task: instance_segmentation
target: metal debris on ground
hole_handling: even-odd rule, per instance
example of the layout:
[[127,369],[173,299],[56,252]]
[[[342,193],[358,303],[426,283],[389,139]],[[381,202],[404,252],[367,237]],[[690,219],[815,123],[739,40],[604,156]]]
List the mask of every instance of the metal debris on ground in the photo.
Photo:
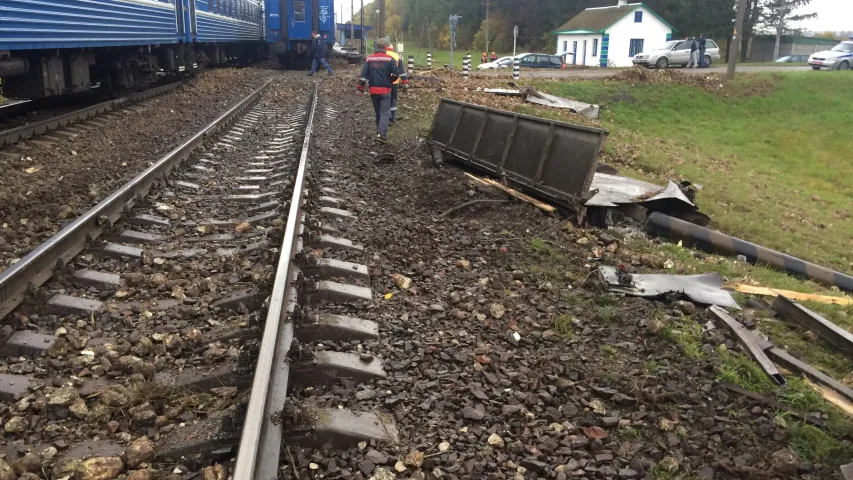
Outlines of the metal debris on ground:
[[797,323],[807,328],[837,348],[848,354],[853,354],[853,334],[838,326],[809,309],[798,303],[792,301],[781,295],[778,295],[772,305],[773,309],[778,313],[784,317],[793,320]]
[[738,337],[739,342],[744,346],[751,356],[759,365],[765,373],[779,385],[785,385],[786,381],[779,372],[775,365],[767,356],[762,345],[768,343],[746,328],[733,318],[723,309],[715,305],[709,308],[709,311],[727,327],[734,335]]
[[754,295],[769,296],[775,297],[780,295],[792,300],[801,301],[810,301],[819,303],[840,305],[843,306],[853,305],[853,298],[847,297],[823,295],[806,293],[788,290],[776,289],[745,284],[726,285],[725,289],[742,293]]
[[657,298],[671,295],[685,297],[697,303],[708,305],[718,305],[723,307],[738,308],[737,304],[730,293],[722,289],[724,279],[717,273],[695,275],[637,274],[631,274],[619,268],[607,266],[600,266],[598,270],[600,279],[607,287],[609,291],[647,298]]
[[844,385],[805,362],[792,356],[786,351],[779,347],[772,346],[771,348],[766,348],[765,353],[774,363],[790,371],[804,376],[808,379],[826,388],[847,399],[847,401],[853,401],[853,390]]
[[429,145],[452,155],[463,163],[506,180],[510,185],[534,191],[549,201],[577,212],[589,189],[602,147],[608,135],[605,130],[503,111],[443,98],[439,104],[429,136]]
[[781,412],[786,412],[803,421],[811,425],[818,427],[823,427],[825,423],[822,418],[806,412],[799,412],[793,411],[787,406],[782,404],[771,398],[743,388],[733,384],[724,381],[719,384],[720,387],[732,392],[746,397],[765,405],[773,408]]
[[796,275],[802,275],[830,286],[836,286],[843,290],[853,291],[853,277],[749,242],[657,212],[650,215],[646,222],[646,230],[650,235],[666,237],[676,240],[683,240],[685,248],[695,247],[710,253],[719,253],[733,255],[743,255],[748,263],[761,262]]
[[394,154],[388,153],[373,153],[373,160],[375,164],[383,164],[392,163],[396,161]]
[[523,97],[526,102],[543,106],[566,109],[590,119],[598,119],[600,114],[600,107],[594,104],[590,104],[560,97],[537,91],[535,88],[529,86],[524,88],[518,89],[479,88],[475,91],[506,96],[510,96]]
[[568,109],[587,118],[594,119],[599,118],[600,108],[598,105],[581,102],[574,100],[559,97],[541,92],[532,87],[527,87],[521,91],[526,102],[533,103],[538,105]]
[[698,207],[690,197],[695,197],[695,192],[689,182],[684,182],[680,185],[670,181],[666,187],[661,187],[644,181],[612,174],[596,172],[589,189],[594,193],[590,199],[585,202],[586,207],[598,207],[617,208],[631,206],[638,206],[646,209],[639,213],[643,220],[648,216],[647,211],[658,211],[704,226],[710,222],[710,218],[700,212]]
[[490,93],[499,95],[510,96],[516,96],[520,97],[523,95],[521,90],[515,89],[508,89],[486,88],[479,88],[475,91],[486,93]]

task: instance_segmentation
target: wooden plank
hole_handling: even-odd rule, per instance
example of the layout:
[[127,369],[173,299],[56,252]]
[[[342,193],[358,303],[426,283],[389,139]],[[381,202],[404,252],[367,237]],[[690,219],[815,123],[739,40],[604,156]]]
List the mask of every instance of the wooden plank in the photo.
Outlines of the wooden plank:
[[531,204],[544,211],[550,213],[556,212],[556,208],[546,203],[545,203],[504,185],[494,180],[487,178],[480,178],[465,171],[466,175],[475,181],[481,184],[497,188],[516,198]]
[[844,306],[853,305],[853,298],[847,297],[840,297],[807,293],[756,286],[744,284],[725,285],[723,288],[741,293],[775,297],[779,295],[798,301],[811,301],[820,303],[841,305]]
[[848,415],[853,416],[853,405],[836,392],[818,384],[814,383],[807,379],[804,381],[812,388],[821,394],[826,401],[834,405]]

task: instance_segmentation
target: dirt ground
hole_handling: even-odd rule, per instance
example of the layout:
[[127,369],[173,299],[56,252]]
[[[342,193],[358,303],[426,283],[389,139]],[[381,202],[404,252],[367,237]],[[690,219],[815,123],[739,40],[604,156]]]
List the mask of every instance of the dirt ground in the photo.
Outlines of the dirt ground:
[[[439,218],[449,208],[477,199],[507,200],[506,195],[474,185],[457,166],[433,169],[425,144],[414,139],[390,148],[373,144],[373,115],[368,99],[354,95],[354,80],[322,79],[322,97],[352,121],[333,131],[317,130],[313,156],[322,168],[336,169],[338,195],[359,218],[346,229],[346,236],[366,246],[365,254],[346,257],[369,265],[375,304],[338,307],[338,312],[379,322],[379,341],[326,343],[309,348],[364,352],[383,360],[388,377],[365,385],[346,383],[294,392],[293,401],[304,409],[337,407],[386,412],[396,420],[400,444],[364,444],[346,451],[292,449],[292,459],[282,466],[282,478],[321,478],[704,478],[839,478],[836,469],[803,461],[787,449],[788,437],[774,410],[723,389],[717,381],[720,352],[739,348],[718,330],[701,331],[710,316],[693,304],[648,301],[605,293],[596,285],[594,269],[600,264],[630,263],[638,256],[623,246],[623,238],[639,234],[631,229],[604,232],[577,229],[522,202],[490,203]],[[374,163],[372,152],[389,151],[397,157],[393,163]]]

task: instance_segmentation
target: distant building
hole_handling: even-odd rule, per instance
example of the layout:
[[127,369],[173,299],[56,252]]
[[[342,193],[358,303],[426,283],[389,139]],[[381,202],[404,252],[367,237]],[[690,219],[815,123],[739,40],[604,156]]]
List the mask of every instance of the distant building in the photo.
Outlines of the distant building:
[[812,37],[786,35],[781,37],[779,53],[777,58],[774,58],[774,52],[776,39],[776,35],[754,35],[751,40],[751,46],[749,60],[753,62],[770,62],[775,60],[780,57],[791,55],[809,55],[816,52],[826,50],[840,43],[838,40]]
[[[353,25],[349,23],[337,23],[336,28],[338,35],[337,41],[342,45],[352,44],[353,46],[360,47],[362,43],[367,37],[367,32],[371,31],[373,27],[366,25],[364,27],[364,31],[362,32],[360,23]],[[354,38],[350,38],[351,33],[354,34]]]
[[586,9],[552,33],[557,35],[557,54],[564,55],[567,64],[608,67],[608,65],[623,67],[632,65],[632,57],[643,50],[662,46],[671,39],[677,30],[643,3],[628,4],[626,0],[620,0],[617,6]]

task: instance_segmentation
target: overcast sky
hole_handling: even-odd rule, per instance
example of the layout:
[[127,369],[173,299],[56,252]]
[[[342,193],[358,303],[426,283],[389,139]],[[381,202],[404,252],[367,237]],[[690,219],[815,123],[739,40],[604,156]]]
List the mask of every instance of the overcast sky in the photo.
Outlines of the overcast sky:
[[[853,30],[853,0],[812,0],[811,4],[807,7],[803,9],[803,12],[814,12],[818,13],[818,18],[803,21],[800,26],[808,30],[816,32],[827,31],[842,31]],[[336,12],[339,22],[342,18],[346,20],[351,17],[350,10],[350,0],[335,0]],[[361,0],[354,0],[356,12],[360,8]]]
[[819,17],[801,22],[801,26],[808,30],[816,32],[827,31],[846,31],[853,30],[853,0],[812,0],[810,5],[802,9],[803,12],[813,13],[817,13]]

